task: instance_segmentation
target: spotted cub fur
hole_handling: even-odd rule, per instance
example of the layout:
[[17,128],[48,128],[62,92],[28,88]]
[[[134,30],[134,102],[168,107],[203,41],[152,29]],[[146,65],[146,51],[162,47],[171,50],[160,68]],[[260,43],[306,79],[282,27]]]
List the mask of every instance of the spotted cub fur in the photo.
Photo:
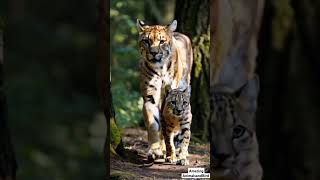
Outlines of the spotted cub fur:
[[163,116],[162,121],[162,134],[164,138],[166,147],[166,162],[176,163],[182,165],[188,165],[189,163],[187,159],[188,153],[188,148],[190,140],[191,133],[190,129],[192,118],[190,101],[191,91],[191,86],[186,86],[188,87],[183,89],[181,88],[173,89],[168,91],[165,101],[162,116]]

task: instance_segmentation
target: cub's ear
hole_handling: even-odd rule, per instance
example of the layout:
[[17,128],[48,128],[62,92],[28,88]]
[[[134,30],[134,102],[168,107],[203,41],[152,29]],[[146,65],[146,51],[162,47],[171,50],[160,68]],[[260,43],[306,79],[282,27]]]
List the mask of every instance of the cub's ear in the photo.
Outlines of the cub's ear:
[[137,19],[136,25],[139,32],[145,30],[146,26],[146,24],[141,20]]
[[188,94],[190,97],[191,93],[191,85],[188,85],[186,89],[185,88],[184,93]]
[[168,30],[171,30],[169,31],[174,32],[176,30],[177,26],[177,20],[173,20],[173,22],[167,26]]
[[240,102],[241,107],[247,110],[252,112],[256,111],[257,107],[257,100],[258,98],[260,85],[259,84],[259,78],[256,74],[253,78],[248,80],[247,83],[236,92],[236,96],[238,96],[239,104]]

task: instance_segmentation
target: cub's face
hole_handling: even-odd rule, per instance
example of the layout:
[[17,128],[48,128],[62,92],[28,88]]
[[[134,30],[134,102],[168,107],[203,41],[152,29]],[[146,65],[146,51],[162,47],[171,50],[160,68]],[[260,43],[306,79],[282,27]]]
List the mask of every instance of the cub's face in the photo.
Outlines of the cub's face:
[[139,43],[138,41],[140,52],[146,60],[153,63],[162,62],[165,58],[169,56],[171,52],[172,36],[172,35],[175,30],[177,25],[177,21],[175,19],[170,25],[166,26],[156,25],[145,25],[143,21],[139,20],[137,20],[137,26],[139,33]]
[[191,88],[189,85],[187,88],[183,90],[179,88],[180,89],[177,89],[169,90],[167,94],[165,107],[165,111],[166,111],[175,116],[179,117],[189,110],[190,100],[191,92]]
[[256,104],[259,86],[257,77],[249,81],[245,86],[235,93],[230,93],[215,91],[212,94],[210,125],[211,141],[211,151],[213,170],[218,175],[219,172],[221,176],[238,176],[239,174],[237,167],[244,165],[250,162],[251,156],[257,155],[253,153],[258,149],[255,132],[255,114],[257,106]]

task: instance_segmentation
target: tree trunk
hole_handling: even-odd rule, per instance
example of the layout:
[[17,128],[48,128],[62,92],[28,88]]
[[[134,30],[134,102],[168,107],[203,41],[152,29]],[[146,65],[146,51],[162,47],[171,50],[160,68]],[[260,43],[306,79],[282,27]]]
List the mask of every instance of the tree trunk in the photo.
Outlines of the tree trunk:
[[192,84],[192,97],[191,97],[193,120],[192,128],[193,136],[197,137],[203,140],[208,140],[208,130],[207,126],[209,118],[210,107],[209,100],[209,60],[210,56],[209,51],[210,42],[209,27],[209,0],[176,0],[175,18],[178,22],[178,29],[177,31],[185,34],[191,38],[193,47],[194,55],[194,65],[192,71],[191,86]]
[[17,165],[16,162],[12,142],[11,144],[10,134],[7,122],[8,118],[7,113],[7,106],[5,89],[4,76],[4,69],[3,64],[4,66],[3,45],[3,35],[1,23],[2,23],[0,18],[0,180],[14,180],[16,176]]
[[104,147],[104,151],[106,171],[106,178],[108,178],[110,173],[110,144],[109,146],[110,129],[109,131],[110,123],[108,117],[110,117],[109,105],[110,95],[109,97],[110,90],[109,79],[110,79],[109,75],[110,75],[108,70],[110,62],[109,55],[109,44],[110,40],[108,34],[107,28],[110,25],[109,20],[107,13],[107,9],[109,9],[109,3],[104,0],[99,0],[98,7],[98,17],[97,21],[98,25],[97,43],[98,47],[97,66],[97,85],[104,114],[105,115],[107,127],[106,128],[106,138]]
[[111,79],[110,72],[108,68],[110,68],[110,61],[109,57],[110,51],[110,47],[109,45],[110,39],[107,28],[110,26],[110,21],[108,17],[108,13],[107,9],[109,9],[109,3],[104,0],[100,0],[98,6],[98,29],[97,42],[98,46],[97,69],[97,84],[104,114],[106,119],[107,125],[106,129],[107,133],[104,148],[105,161],[107,176],[107,178],[110,173],[110,152],[114,154],[118,153],[119,154],[123,153],[123,148],[121,139],[120,132],[115,122],[115,115],[114,110],[112,105],[111,84]]

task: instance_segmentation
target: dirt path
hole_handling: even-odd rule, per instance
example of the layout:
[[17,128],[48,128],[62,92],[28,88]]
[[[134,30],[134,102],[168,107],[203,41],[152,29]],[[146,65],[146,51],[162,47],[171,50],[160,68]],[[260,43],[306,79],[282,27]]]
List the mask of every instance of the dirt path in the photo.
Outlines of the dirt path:
[[199,145],[201,144],[194,144],[191,138],[191,143],[189,147],[189,158],[190,166],[183,166],[166,163],[164,161],[156,163],[150,167],[140,167],[140,165],[147,162],[146,152],[148,147],[147,138],[147,134],[146,130],[129,128],[122,130],[124,147],[126,147],[125,158],[112,157],[110,161],[111,165],[111,175],[113,175],[114,179],[177,179],[181,179],[181,173],[187,173],[188,167],[202,167],[208,169],[210,160],[209,155],[209,144]]

